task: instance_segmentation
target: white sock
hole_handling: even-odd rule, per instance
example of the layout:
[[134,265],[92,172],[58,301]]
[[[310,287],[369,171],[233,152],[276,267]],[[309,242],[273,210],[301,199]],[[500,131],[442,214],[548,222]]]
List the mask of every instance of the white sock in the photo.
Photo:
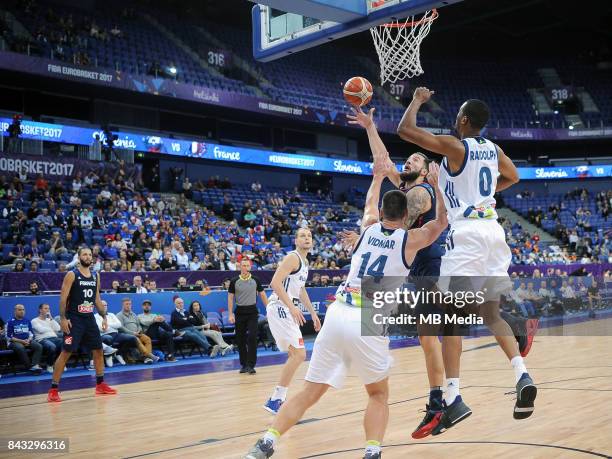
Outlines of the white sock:
[[511,359],[511,364],[514,370],[516,382],[518,382],[523,374],[528,372],[524,363],[523,357],[519,355]]
[[460,393],[460,382],[459,378],[447,378],[447,385],[445,397],[445,401],[447,406],[453,403],[455,399]]
[[371,441],[367,441],[365,450],[365,454],[369,454],[367,453],[374,454],[378,453],[381,451],[381,447],[380,442],[372,440]]
[[279,400],[285,401],[286,399],[288,388],[286,387],[280,386],[276,386],[274,390],[273,394],[271,398],[273,400]]
[[268,443],[271,442],[273,446],[274,445],[276,441],[280,436],[280,433],[276,430],[271,428],[267,430],[263,437],[264,442]]

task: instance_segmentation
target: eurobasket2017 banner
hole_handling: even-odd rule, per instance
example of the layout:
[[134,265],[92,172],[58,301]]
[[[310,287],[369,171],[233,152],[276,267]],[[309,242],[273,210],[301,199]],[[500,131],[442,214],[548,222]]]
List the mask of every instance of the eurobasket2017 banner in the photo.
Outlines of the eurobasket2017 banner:
[[[185,140],[133,133],[121,132],[112,132],[119,137],[114,142],[115,147],[131,150],[227,162],[294,169],[314,170],[324,172],[358,175],[371,175],[372,163],[336,158],[328,158],[319,156],[282,153],[259,149],[223,145],[205,141]],[[22,121],[23,138],[83,145],[90,145],[96,136],[105,141],[103,130],[73,126],[27,121]],[[519,168],[520,180],[547,180],[581,178],[612,177],[612,165],[583,165],[568,167],[529,167]],[[14,172],[20,163],[27,168],[36,163],[31,173],[49,173],[53,175],[72,175],[73,171],[52,165],[64,161],[72,164],[75,160],[43,160],[39,157],[26,158],[22,157],[11,158],[6,156],[0,160],[0,171]],[[0,118],[0,132],[5,136],[11,122],[9,118]],[[402,166],[396,165],[400,171]],[[14,161],[26,161],[22,163]]]

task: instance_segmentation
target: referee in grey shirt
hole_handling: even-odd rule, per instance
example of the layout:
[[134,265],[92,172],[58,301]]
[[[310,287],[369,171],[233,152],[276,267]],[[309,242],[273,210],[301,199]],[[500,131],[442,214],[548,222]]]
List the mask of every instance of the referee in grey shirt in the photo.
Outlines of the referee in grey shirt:
[[[240,373],[256,374],[255,367],[257,357],[258,323],[259,312],[256,306],[258,293],[265,306],[267,306],[267,297],[259,280],[251,275],[251,261],[243,257],[240,266],[241,274],[231,280],[228,290],[228,305],[229,321],[235,324],[236,341],[238,345],[241,368]],[[234,315],[234,299],[236,304],[236,309]]]

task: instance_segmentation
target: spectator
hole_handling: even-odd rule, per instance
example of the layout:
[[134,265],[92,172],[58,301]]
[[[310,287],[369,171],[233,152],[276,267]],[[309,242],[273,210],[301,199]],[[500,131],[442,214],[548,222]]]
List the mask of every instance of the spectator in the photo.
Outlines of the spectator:
[[192,184],[189,179],[188,177],[185,177],[183,181],[182,187],[184,196],[188,199],[191,199],[193,196],[192,188]]
[[187,280],[185,277],[181,276],[178,280],[176,284],[176,288],[183,291],[186,290],[190,290],[190,286],[187,284]]
[[[14,317],[8,321],[7,327],[7,332],[8,348],[13,350],[21,363],[32,372],[39,375],[43,371],[39,364],[41,361],[43,346],[32,338],[34,338],[31,321],[25,318],[25,307],[21,304],[16,304],[14,308]],[[31,362],[27,352],[30,348],[33,352]]]
[[41,293],[39,289],[38,283],[36,281],[32,281],[30,284],[29,291],[30,295],[40,295]]
[[[228,290],[228,320],[236,325],[236,339],[238,343],[241,367],[240,373],[256,374],[255,368],[257,357],[258,309],[256,305],[258,293],[265,307],[267,304],[267,297],[259,280],[251,274],[251,262],[247,259],[243,259],[240,264],[241,268],[240,275],[231,280]],[[234,300],[237,309],[234,315]]]
[[29,270],[31,273],[38,272],[38,264],[36,261],[32,261],[29,266]]
[[39,304],[39,315],[31,321],[35,340],[41,344],[44,352],[47,357],[47,372],[53,373],[53,366],[56,359],[62,349],[62,338],[58,335],[61,329],[59,323],[53,319],[50,313],[50,306],[46,303]]
[[30,245],[25,248],[25,256],[26,260],[32,261],[39,262],[43,260],[43,253],[42,249],[38,246],[38,242],[34,238],[30,243]]
[[251,190],[254,192],[260,192],[262,188],[261,184],[257,181],[254,181],[251,186]]
[[39,224],[43,224],[49,227],[53,227],[53,220],[52,216],[49,215],[49,209],[47,208],[43,208],[40,214],[36,217],[34,221],[35,221]]
[[[171,315],[171,323],[172,327],[184,333],[183,338],[188,341],[192,342],[204,350],[206,354],[210,355],[212,352],[211,346],[204,335],[199,332],[191,323],[187,314],[184,309],[184,302],[181,297],[176,296],[174,300],[175,308]],[[215,355],[217,355],[219,347],[218,346]]]
[[142,277],[140,276],[135,276],[133,279],[133,285],[136,289],[136,293],[140,294],[143,293],[148,293],[148,292],[147,288],[143,286],[142,281]]
[[116,315],[122,326],[119,331],[136,337],[138,341],[137,344],[138,348],[144,359],[144,364],[150,364],[159,361],[159,357],[154,354],[153,355],[151,338],[145,334],[137,316],[132,310],[132,301],[128,298],[124,298],[122,301],[122,311]]
[[49,254],[56,255],[60,255],[68,252],[58,231],[54,231],[49,242]]
[[16,261],[14,267],[13,272],[25,272],[24,262],[22,261]]
[[157,261],[158,260],[152,259],[151,258],[149,265],[148,271],[160,271],[162,270],[160,266]]
[[[138,320],[145,334],[153,340],[158,340],[164,345],[166,352],[165,360],[171,362],[176,362],[175,353],[174,336],[175,334],[171,326],[167,323],[162,315],[155,314],[151,312],[152,302],[149,300],[144,300],[142,304],[143,313],[138,315]],[[184,333],[177,333],[178,336],[183,336]]]
[[189,270],[189,258],[185,250],[182,246],[180,246],[176,254],[176,263],[179,270]]
[[54,227],[58,227],[64,229],[66,229],[66,221],[64,217],[63,212],[61,208],[57,208],[55,211],[54,215],[52,216],[53,224]]
[[587,295],[589,306],[589,313],[590,317],[595,317],[594,310],[594,305],[597,309],[602,307],[602,297],[596,281],[597,280],[593,278],[591,282],[591,286],[587,289]]
[[178,269],[178,266],[176,260],[172,257],[172,253],[170,251],[166,251],[163,260],[161,261],[160,266],[163,271],[174,271]]
[[189,320],[192,325],[208,338],[217,344],[211,353],[211,358],[216,356],[215,348],[218,353],[220,348],[221,356],[225,356],[227,352],[233,351],[233,346],[226,343],[224,340],[220,331],[211,329],[211,325],[201,310],[201,305],[199,301],[196,300],[191,303],[189,310]]
[[14,201],[10,199],[7,203],[7,206],[3,209],[2,214],[2,218],[8,219],[12,216],[17,214],[18,213],[18,209],[14,206]]
[[158,291],[155,280],[150,280],[148,285],[148,289],[149,293],[154,293],[158,292]]
[[199,270],[200,266],[200,260],[198,256],[196,256],[198,255],[194,256],[192,260],[189,264],[189,268],[191,271],[195,271]]
[[[102,340],[104,344],[117,348],[118,352],[114,356],[117,361],[122,365],[126,365],[126,359],[133,362],[134,361],[131,357],[127,357],[124,359],[123,355],[137,349],[139,341],[135,336],[129,334],[123,333],[119,331],[122,326],[121,322],[114,313],[108,312],[108,306],[107,302],[103,300],[102,302],[103,308],[106,314],[108,328],[106,330],[102,330],[102,317],[97,313],[95,314],[95,318],[102,336]],[[109,360],[112,362],[112,355],[110,359],[107,356],[107,365]]]

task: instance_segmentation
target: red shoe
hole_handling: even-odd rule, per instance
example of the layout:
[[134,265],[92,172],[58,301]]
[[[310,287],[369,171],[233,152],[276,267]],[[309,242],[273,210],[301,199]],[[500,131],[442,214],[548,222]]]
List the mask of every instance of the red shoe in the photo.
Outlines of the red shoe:
[[426,414],[423,420],[417,428],[411,435],[413,439],[421,439],[426,437],[430,435],[432,431],[439,423],[441,417],[443,413],[442,411],[432,411],[427,408]]
[[117,390],[112,388],[107,384],[104,382],[101,383],[96,385],[95,394],[98,395],[113,395],[117,394]]
[[62,400],[59,394],[59,393],[58,389],[54,388],[51,388],[48,392],[48,402],[61,402]]
[[528,319],[525,324],[526,328],[526,334],[527,342],[525,346],[521,351],[521,356],[526,357],[530,351],[536,334],[538,329],[539,321],[538,319]]

